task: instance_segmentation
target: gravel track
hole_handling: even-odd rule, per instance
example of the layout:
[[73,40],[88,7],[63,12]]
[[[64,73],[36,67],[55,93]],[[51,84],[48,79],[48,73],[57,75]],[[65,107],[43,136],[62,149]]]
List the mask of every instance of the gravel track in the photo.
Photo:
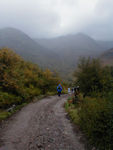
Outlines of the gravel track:
[[80,141],[81,136],[80,134],[76,134],[73,130],[73,128],[70,122],[66,117],[66,113],[63,106],[67,98],[67,95],[65,95],[60,97],[54,96],[49,97],[34,103],[29,104],[20,111],[14,115],[4,123],[0,130],[0,141],[2,141],[0,145],[0,150],[84,150],[84,145]]

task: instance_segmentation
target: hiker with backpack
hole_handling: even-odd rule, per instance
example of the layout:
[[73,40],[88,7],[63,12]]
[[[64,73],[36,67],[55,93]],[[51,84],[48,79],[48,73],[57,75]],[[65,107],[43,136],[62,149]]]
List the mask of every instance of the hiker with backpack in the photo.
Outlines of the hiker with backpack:
[[60,97],[62,90],[62,86],[59,84],[57,87],[58,96]]
[[74,103],[78,102],[79,89],[79,86],[75,86],[77,87],[74,87],[74,98],[73,103],[76,104]]

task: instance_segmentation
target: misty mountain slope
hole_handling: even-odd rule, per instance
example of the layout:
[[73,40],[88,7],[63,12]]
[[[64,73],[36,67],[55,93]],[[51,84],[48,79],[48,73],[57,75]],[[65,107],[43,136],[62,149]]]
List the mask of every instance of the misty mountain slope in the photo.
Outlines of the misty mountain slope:
[[93,57],[97,57],[104,51],[103,47],[100,46],[95,40],[84,34],[80,33],[79,33],[75,35],[68,35],[51,39],[35,39],[36,43],[37,42],[44,47],[50,49],[60,55],[62,59],[62,67],[61,65],[62,70],[61,71],[65,72],[64,73],[69,75],[69,73],[71,78],[73,72],[75,69],[76,68],[79,57],[82,56],[88,57],[89,56]]
[[0,29],[0,47],[3,48],[1,47],[6,47],[10,48],[14,50],[24,58],[27,60],[31,61],[35,63],[37,63],[42,67],[46,68],[47,67],[52,68],[53,63],[56,63],[58,58],[60,59],[58,55],[56,53],[46,49],[42,46],[41,46],[27,35],[23,32],[19,30],[12,28],[3,28],[5,29]]
[[102,47],[94,40],[88,36],[84,34],[80,33],[79,34],[73,35],[69,35],[61,37],[59,37],[51,39],[36,39],[37,42],[41,44],[41,45],[50,49],[56,52],[61,52],[59,53],[67,55],[71,54],[69,55],[82,56],[80,55],[85,56],[92,56],[92,55],[96,56],[101,53],[102,49]]
[[113,48],[113,41],[97,41],[98,44],[105,50],[107,50]]
[[105,65],[109,65],[113,66],[113,47],[112,49],[106,50],[100,57],[100,58]]
[[19,30],[12,28],[5,28],[0,30],[0,47],[6,47],[10,48],[14,50],[20,55],[27,60],[31,61],[38,64],[40,67],[44,68],[48,68],[52,70],[53,71],[58,71],[63,78],[67,79],[71,79],[72,78],[72,74],[75,69],[77,65],[78,60],[80,56],[86,56],[96,57],[100,55],[103,51],[103,48],[94,40],[88,36],[80,33],[76,35],[69,35],[61,37],[51,39],[39,40],[34,40],[27,35],[23,32]]
[[[0,32],[0,46],[3,47],[7,46],[14,49],[19,49],[19,51],[23,51],[22,48],[23,50],[25,46],[26,49],[24,49],[28,52],[30,52],[30,47],[31,48],[33,48],[31,49],[35,51],[37,50],[37,46],[38,46],[36,42],[31,39],[31,38],[21,31],[13,28],[3,28],[5,29],[1,29]],[[41,46],[38,47],[41,48]],[[28,47],[29,49],[27,49]],[[39,50],[40,52],[40,49]]]

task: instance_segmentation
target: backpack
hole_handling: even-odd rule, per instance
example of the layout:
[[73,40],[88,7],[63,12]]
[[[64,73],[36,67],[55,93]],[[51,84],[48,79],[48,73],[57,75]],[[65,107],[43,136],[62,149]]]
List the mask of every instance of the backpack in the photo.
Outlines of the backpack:
[[59,85],[58,89],[60,90],[61,88]]

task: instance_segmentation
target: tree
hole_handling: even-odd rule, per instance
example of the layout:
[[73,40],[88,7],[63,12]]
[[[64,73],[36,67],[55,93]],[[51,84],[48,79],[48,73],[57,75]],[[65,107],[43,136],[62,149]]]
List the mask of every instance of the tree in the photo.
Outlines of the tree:
[[84,94],[85,95],[91,95],[91,93],[96,92],[101,92],[105,91],[104,92],[110,89],[111,89],[112,85],[111,80],[111,76],[110,69],[107,67],[102,67],[101,63],[99,59],[85,58],[81,58],[79,61],[77,70],[74,72],[74,76],[76,79],[76,84],[79,84],[81,90]]

